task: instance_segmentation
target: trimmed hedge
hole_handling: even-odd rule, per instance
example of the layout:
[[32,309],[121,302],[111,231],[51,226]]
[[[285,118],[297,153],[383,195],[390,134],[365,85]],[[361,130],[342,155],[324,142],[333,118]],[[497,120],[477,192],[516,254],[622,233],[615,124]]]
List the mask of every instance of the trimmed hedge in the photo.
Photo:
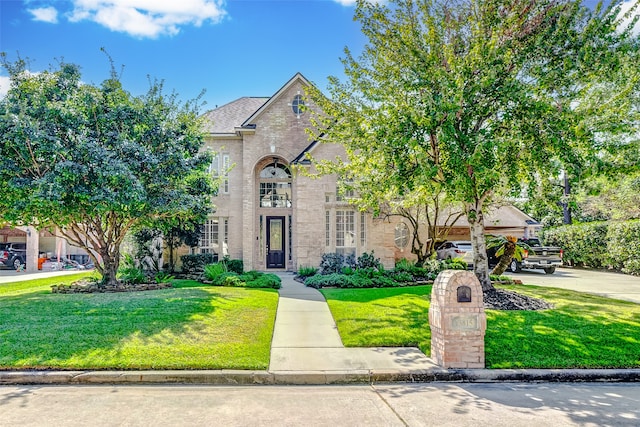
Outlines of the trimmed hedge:
[[598,268],[610,268],[630,274],[640,275],[640,220],[619,222],[598,222],[569,225],[545,230],[543,236],[545,243],[549,245],[562,247],[564,252],[563,257],[564,262],[570,265]]

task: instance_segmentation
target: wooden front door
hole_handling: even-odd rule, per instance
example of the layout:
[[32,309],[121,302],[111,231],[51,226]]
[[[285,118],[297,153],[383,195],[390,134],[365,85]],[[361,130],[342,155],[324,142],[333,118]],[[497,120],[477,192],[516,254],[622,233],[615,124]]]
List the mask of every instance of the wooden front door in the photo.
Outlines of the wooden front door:
[[285,268],[285,244],[284,240],[285,220],[285,216],[278,216],[276,217],[267,217],[266,249],[267,259],[267,268]]

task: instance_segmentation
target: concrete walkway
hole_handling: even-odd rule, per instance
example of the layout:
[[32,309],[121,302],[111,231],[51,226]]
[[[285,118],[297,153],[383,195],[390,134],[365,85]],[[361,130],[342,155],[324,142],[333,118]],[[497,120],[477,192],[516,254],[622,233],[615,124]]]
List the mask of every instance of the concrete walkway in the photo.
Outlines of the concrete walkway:
[[274,330],[269,371],[274,372],[292,371],[359,372],[366,374],[373,370],[388,370],[402,372],[415,372],[434,368],[436,365],[417,348],[408,347],[360,348],[344,348],[334,320],[323,296],[319,291],[296,281],[292,273],[279,273],[283,286],[279,291],[280,296]]

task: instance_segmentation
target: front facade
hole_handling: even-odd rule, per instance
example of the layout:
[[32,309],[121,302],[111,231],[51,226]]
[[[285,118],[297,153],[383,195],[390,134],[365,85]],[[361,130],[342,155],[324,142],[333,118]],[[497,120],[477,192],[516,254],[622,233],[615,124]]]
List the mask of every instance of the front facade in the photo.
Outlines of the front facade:
[[305,131],[310,125],[310,111],[314,106],[304,104],[305,87],[310,84],[301,74],[297,74],[270,98],[242,98],[205,113],[208,136],[205,148],[216,154],[209,170],[220,182],[218,193],[213,200],[216,209],[205,225],[198,252],[211,252],[234,259],[242,259],[246,270],[296,270],[303,266],[318,267],[323,254],[337,252],[358,257],[363,253],[373,251],[386,267],[393,267],[395,258],[410,257],[394,244],[395,227],[392,223],[375,220],[342,201],[337,192],[337,180],[335,176],[310,177],[300,173],[294,166],[313,168],[305,159],[305,153],[311,152],[315,158],[331,159],[341,155],[342,148],[336,145],[312,143]]

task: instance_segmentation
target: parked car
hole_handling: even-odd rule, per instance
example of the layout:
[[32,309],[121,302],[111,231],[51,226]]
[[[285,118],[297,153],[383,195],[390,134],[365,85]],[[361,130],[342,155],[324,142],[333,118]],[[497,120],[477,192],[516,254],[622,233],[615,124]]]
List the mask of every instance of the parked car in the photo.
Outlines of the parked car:
[[26,243],[20,243],[13,242],[9,243],[4,243],[0,244],[0,267],[5,267],[17,270],[24,267],[26,264]]
[[513,259],[508,269],[513,272],[520,272],[522,268],[529,269],[543,269],[546,274],[553,274],[558,266],[562,265],[563,250],[558,247],[543,246],[538,238],[531,238],[527,239],[518,239],[518,244],[525,248],[525,253],[521,262]]
[[444,241],[436,248],[437,258],[442,260],[459,258],[466,262],[468,266],[473,265],[473,255],[471,241]]
[[82,270],[86,269],[85,265],[80,264],[76,261],[64,258],[60,258],[60,261],[56,258],[50,258],[42,263],[42,270],[52,270],[54,271],[66,269],[75,269]]

